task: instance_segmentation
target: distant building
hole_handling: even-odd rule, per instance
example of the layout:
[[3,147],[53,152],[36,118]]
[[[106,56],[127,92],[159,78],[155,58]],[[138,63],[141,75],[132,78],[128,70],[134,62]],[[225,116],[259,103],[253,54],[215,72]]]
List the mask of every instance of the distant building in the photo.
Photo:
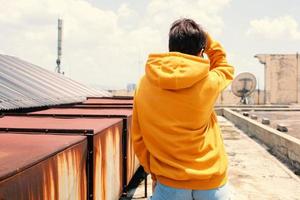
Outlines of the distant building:
[[258,54],[254,56],[260,61],[260,63],[264,64],[265,70],[265,90],[266,92],[264,98],[264,104],[283,104],[300,103],[300,57],[298,53],[296,54]]
[[127,84],[127,92],[131,92],[135,90],[136,86],[136,84],[134,83],[131,83]]

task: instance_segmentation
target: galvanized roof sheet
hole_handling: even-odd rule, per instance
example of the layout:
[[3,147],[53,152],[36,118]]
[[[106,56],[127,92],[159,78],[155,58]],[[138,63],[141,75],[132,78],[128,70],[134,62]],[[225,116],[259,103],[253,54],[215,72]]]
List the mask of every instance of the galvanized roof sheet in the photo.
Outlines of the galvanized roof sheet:
[[12,109],[36,107],[47,106],[80,102],[84,101],[89,96],[105,97],[112,96],[109,92],[92,89],[63,75],[52,72],[30,63],[15,57],[0,54],[0,110],[8,110]]

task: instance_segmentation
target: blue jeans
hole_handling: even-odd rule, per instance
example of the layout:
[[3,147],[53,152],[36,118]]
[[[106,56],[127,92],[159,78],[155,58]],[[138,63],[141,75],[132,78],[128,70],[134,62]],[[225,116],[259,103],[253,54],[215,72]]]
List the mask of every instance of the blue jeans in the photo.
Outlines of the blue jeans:
[[170,187],[157,182],[153,196],[152,195],[151,200],[230,200],[230,192],[228,187],[228,183],[223,186],[215,189],[207,190],[197,190],[179,189]]

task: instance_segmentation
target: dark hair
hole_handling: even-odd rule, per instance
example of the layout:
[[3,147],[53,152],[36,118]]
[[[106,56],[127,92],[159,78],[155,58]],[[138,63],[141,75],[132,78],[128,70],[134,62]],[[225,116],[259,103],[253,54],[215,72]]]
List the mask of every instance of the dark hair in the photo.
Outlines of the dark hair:
[[183,18],[183,19],[176,20],[172,25],[169,32],[169,51],[175,51],[187,54],[194,55],[198,55],[202,49],[205,49],[206,45],[206,34],[204,30],[194,21],[190,19]]

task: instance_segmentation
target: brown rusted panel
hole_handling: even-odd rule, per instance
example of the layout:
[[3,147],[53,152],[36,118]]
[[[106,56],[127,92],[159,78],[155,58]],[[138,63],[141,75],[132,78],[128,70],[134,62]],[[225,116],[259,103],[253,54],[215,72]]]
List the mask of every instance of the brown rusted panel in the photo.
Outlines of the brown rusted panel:
[[127,174],[126,185],[128,185],[130,181],[140,165],[140,164],[135,153],[133,148],[133,144],[131,138],[131,125],[132,117],[130,116],[127,121]]
[[87,99],[114,99],[129,100],[133,100],[134,97],[132,96],[118,96],[114,95],[114,96],[107,97],[101,96],[88,96]]
[[[89,130],[93,132],[94,148],[94,195],[96,195],[93,199],[110,200],[118,200],[122,193],[123,172],[122,167],[122,119],[116,118],[78,118],[74,117],[60,118],[38,116],[5,116],[0,119],[0,128],[23,128],[24,134],[26,134],[26,129],[33,129],[50,130],[52,129],[59,130],[59,134],[75,134],[67,131],[74,130]],[[86,134],[83,131],[76,134]],[[63,137],[61,135],[57,136],[57,138]],[[97,180],[100,177],[102,181]],[[52,132],[47,134],[53,134]]]
[[42,129],[57,129],[66,130],[65,134],[69,134],[67,130],[93,130],[96,134],[107,128],[111,126],[112,124],[117,123],[122,120],[117,118],[113,119],[114,118],[105,118],[101,119],[91,118],[67,118],[61,117],[63,118],[46,117],[26,116],[3,116],[0,120],[0,128],[24,128],[31,129],[29,128]]
[[118,200],[122,193],[123,174],[122,171],[123,166],[122,165],[122,124],[118,124],[105,130],[102,134],[95,135],[94,140],[94,148],[95,170],[94,183],[95,199],[100,200]]
[[99,108],[104,109],[108,108],[106,109],[117,108],[121,109],[123,108],[128,109],[132,109],[133,107],[133,105],[126,105],[116,104],[112,105],[98,104],[75,104],[77,105],[65,106],[59,106],[62,107],[68,107],[83,108]]
[[117,104],[122,105],[131,105],[133,104],[133,100],[129,99],[115,99],[99,98],[90,98],[88,99],[82,103],[85,104],[98,104],[113,105]]
[[87,147],[86,138],[82,136],[65,136],[43,135],[9,134],[0,134],[0,183],[0,200],[50,200],[54,199],[63,200],[65,199],[86,200],[86,153]]
[[139,166],[139,163],[137,158],[135,155],[133,148],[131,137],[131,122],[132,110],[130,109],[98,109],[92,108],[88,109],[74,108],[51,108],[53,109],[42,110],[44,111],[33,112],[29,114],[39,114],[39,115],[43,114],[48,115],[46,114],[61,115],[91,115],[91,116],[95,115],[99,116],[106,115],[114,116],[115,115],[117,116],[124,115],[127,120],[127,140],[126,144],[127,154],[127,164],[126,171],[127,169],[126,178],[126,184],[127,186]]
[[32,114],[40,114],[63,115],[63,114],[70,115],[79,115],[77,116],[84,115],[92,115],[90,116],[97,115],[110,115],[112,116],[117,115],[131,116],[132,114],[132,109],[105,109],[89,108],[85,109],[79,108],[51,108],[49,109],[35,112],[29,113]]

